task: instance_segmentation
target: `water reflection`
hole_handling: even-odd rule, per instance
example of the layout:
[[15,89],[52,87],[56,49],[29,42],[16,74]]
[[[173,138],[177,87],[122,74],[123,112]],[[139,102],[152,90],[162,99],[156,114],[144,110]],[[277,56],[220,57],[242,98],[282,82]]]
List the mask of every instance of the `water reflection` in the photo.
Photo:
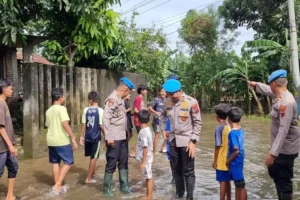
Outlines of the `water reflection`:
[[[95,200],[102,199],[107,199],[102,194],[104,169],[105,165],[105,150],[103,144],[100,159],[98,163],[96,179],[99,183],[87,185],[84,182],[87,172],[88,158],[83,157],[83,148],[75,152],[75,164],[68,175],[66,181],[70,188],[67,193],[59,197],[52,198],[47,193],[52,184],[51,170],[51,166],[48,162],[48,158],[20,161],[20,169],[16,185],[16,193],[25,200],[60,199],[68,200],[85,199]],[[243,119],[242,126],[245,131],[245,148],[246,154],[244,171],[245,173],[246,186],[248,191],[248,199],[276,199],[277,196],[273,182],[269,177],[264,163],[265,157],[270,148],[270,133],[269,129],[270,125],[268,121],[255,119]],[[219,185],[215,180],[215,170],[211,169],[214,143],[214,131],[216,124],[215,115],[203,115],[204,126],[200,137],[200,141],[197,145],[196,166],[196,180],[195,199],[200,200],[219,200]],[[169,164],[165,155],[160,154],[156,156],[153,164],[154,190],[154,199],[158,199],[169,200],[174,199],[175,188],[169,184],[171,179],[170,175]],[[146,193],[144,183],[143,177],[139,171],[139,163],[131,158],[129,162],[130,178],[130,186],[133,192],[128,195],[124,195],[119,192],[118,173],[114,173],[113,199],[138,199]],[[300,172],[299,163],[299,159],[296,159],[295,165],[294,194],[294,199],[300,199],[300,189],[299,178]],[[6,191],[6,175],[4,175],[0,183],[0,198],[3,199]],[[134,145],[136,137],[130,141],[130,145]],[[232,192],[234,192],[234,186],[232,182]]]

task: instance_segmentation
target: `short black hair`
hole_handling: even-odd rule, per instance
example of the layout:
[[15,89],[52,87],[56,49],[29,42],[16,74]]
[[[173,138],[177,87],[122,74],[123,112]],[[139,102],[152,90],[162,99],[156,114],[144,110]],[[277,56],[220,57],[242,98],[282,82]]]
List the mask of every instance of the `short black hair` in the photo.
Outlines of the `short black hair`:
[[63,96],[63,89],[61,88],[53,88],[51,93],[52,101],[53,102],[59,100],[59,98]]
[[94,103],[99,102],[100,96],[98,92],[96,91],[90,91],[88,94],[88,100],[92,100]]
[[227,114],[230,120],[235,123],[239,123],[243,115],[243,110],[237,107],[233,107],[229,110],[228,114]]
[[12,85],[10,81],[4,78],[0,78],[0,94],[2,94],[4,89]]
[[221,119],[225,120],[227,118],[227,114],[230,109],[229,105],[224,103],[221,103],[216,106],[215,107],[215,112],[217,116]]
[[147,86],[143,84],[141,84],[138,86],[137,93],[140,94],[141,94],[143,90],[147,90]]
[[148,123],[150,120],[150,114],[148,110],[142,109],[144,110],[139,111],[138,116],[138,120],[139,118],[140,123]]

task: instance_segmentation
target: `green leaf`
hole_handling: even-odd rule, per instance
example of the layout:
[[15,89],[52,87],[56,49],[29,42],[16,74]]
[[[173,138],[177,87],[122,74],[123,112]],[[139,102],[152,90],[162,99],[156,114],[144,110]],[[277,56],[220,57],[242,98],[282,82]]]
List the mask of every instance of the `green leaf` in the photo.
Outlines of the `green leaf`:
[[62,60],[63,56],[59,56],[57,60],[58,62]]
[[14,27],[12,30],[11,28],[11,39],[13,43],[16,43],[17,37],[17,31]]
[[96,2],[93,7],[94,8],[99,8],[99,7],[103,2],[103,0],[100,0],[96,1]]
[[3,38],[2,40],[2,44],[3,42],[6,46],[8,44],[9,40],[9,38],[10,34],[8,33],[6,33]]

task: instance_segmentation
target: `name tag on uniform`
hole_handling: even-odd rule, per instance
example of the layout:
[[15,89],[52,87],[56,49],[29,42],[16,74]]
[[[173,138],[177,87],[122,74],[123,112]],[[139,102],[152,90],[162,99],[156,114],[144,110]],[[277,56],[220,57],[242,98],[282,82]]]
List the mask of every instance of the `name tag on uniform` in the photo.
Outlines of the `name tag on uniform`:
[[186,111],[180,111],[179,114],[180,120],[183,122],[187,121],[188,117],[188,112]]

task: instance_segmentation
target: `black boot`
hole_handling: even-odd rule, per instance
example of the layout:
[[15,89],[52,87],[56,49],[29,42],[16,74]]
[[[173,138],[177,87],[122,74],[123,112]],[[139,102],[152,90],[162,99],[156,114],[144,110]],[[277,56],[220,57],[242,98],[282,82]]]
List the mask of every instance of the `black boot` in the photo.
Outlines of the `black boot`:
[[170,184],[174,185],[175,183],[174,174],[174,170],[173,170],[171,162],[170,161],[170,165],[172,173],[172,179],[170,183]]
[[186,200],[193,200],[193,196],[195,185],[195,177],[185,177],[186,188],[187,192],[187,196]]
[[179,175],[175,173],[174,174],[175,181],[176,191],[176,198],[183,198],[184,196],[185,190],[184,177],[181,173],[181,175]]
[[109,173],[105,172],[104,181],[103,194],[104,192],[105,196],[109,197],[113,197],[113,194],[111,192],[111,188],[113,176],[113,173]]
[[126,194],[130,193],[131,192],[128,185],[128,170],[119,170],[119,175],[120,187],[120,191]]
[[292,200],[292,193],[281,193],[281,200]]

